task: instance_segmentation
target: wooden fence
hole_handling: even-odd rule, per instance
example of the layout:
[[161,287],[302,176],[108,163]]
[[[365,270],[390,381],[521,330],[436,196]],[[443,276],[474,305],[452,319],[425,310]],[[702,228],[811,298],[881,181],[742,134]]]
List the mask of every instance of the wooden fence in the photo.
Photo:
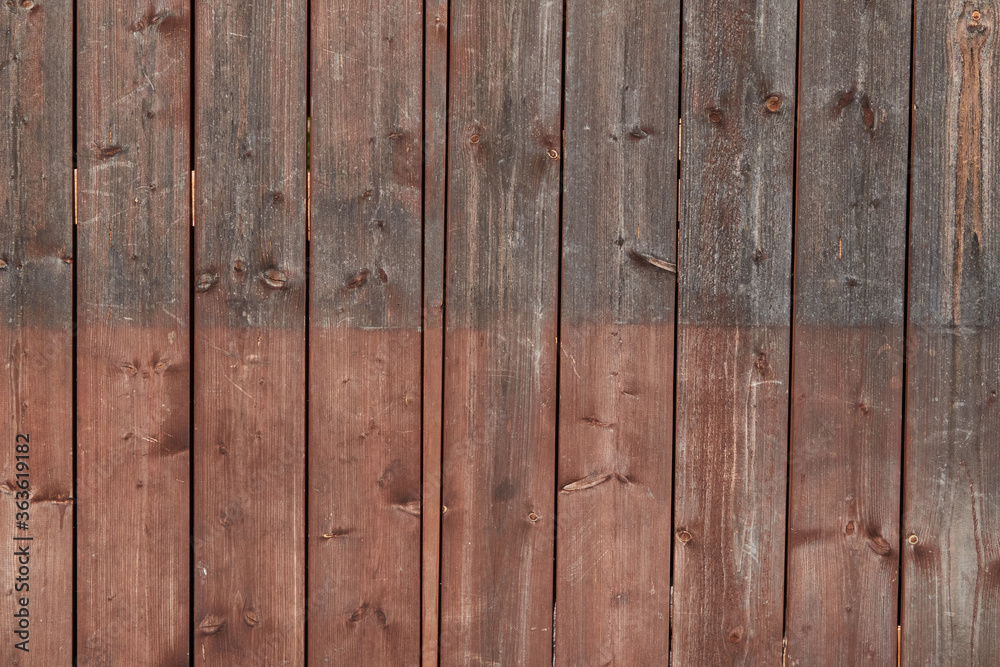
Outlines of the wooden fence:
[[14,665],[684,665],[997,665],[1000,647],[1000,4],[995,0],[194,0],[9,0],[0,7],[0,468],[0,656]]

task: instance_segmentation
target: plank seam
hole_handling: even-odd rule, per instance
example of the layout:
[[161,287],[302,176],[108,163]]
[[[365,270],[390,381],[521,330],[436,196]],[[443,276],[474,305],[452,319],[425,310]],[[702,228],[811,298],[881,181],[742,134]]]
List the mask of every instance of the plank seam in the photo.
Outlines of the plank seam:
[[189,376],[188,442],[189,486],[188,491],[189,497],[188,514],[190,539],[188,549],[189,562],[188,611],[188,659],[193,663],[195,659],[195,597],[196,565],[194,531],[196,524],[195,492],[196,488],[195,416],[195,363],[196,352],[195,283],[191,278],[195,271],[195,223],[196,181],[195,177],[196,157],[196,91],[195,87],[196,73],[196,3],[192,1],[189,5],[189,112],[189,179],[190,197],[188,202],[190,217],[188,252],[189,272],[188,279],[188,313],[189,331],[188,340]]
[[446,31],[444,89],[445,106],[442,159],[444,163],[442,201],[442,273],[440,277],[442,291],[441,306],[441,381],[439,389],[440,393],[440,436],[438,440],[439,453],[438,460],[438,496],[439,506],[436,510],[438,523],[437,578],[436,594],[437,600],[437,663],[441,664],[441,643],[443,606],[441,592],[443,540],[443,517],[444,457],[445,391],[446,379],[447,315],[448,219],[449,209],[450,113],[451,109],[450,86],[451,65],[450,52],[452,29],[451,23],[452,15],[451,0],[446,1]]
[[305,350],[304,377],[304,416],[303,433],[304,441],[303,468],[303,537],[303,622],[303,664],[309,665],[310,635],[309,631],[310,619],[309,609],[310,597],[310,468],[310,399],[312,386],[311,307],[311,228],[312,205],[310,169],[311,165],[312,63],[312,0],[306,0],[305,43],[305,133],[303,149],[303,159],[306,179],[305,198],[305,214],[304,265],[305,269],[304,292],[304,328]]
[[78,625],[77,621],[78,573],[78,523],[79,507],[77,503],[78,458],[77,454],[78,432],[78,343],[77,329],[78,315],[77,301],[79,265],[78,258],[78,185],[77,181],[78,105],[77,93],[78,83],[78,31],[77,27],[78,13],[78,0],[72,0],[72,6],[71,101],[72,110],[71,131],[72,191],[72,223],[71,227],[73,264],[71,268],[71,354],[72,358],[71,417],[72,493],[74,501],[72,515],[72,552],[71,556],[72,570],[71,579],[72,583],[71,602],[72,631],[70,655],[74,666],[78,661]]
[[683,79],[685,20],[684,0],[680,0],[678,11],[678,30],[677,87],[676,112],[678,120],[677,129],[677,175],[675,212],[677,217],[675,234],[674,259],[676,269],[674,283],[674,336],[672,428],[671,447],[670,522],[668,559],[669,580],[668,618],[667,627],[667,666],[672,665],[673,623],[675,561],[673,557],[675,551],[676,515],[675,511],[677,486],[677,410],[679,359],[678,351],[679,337],[679,319],[680,273],[682,269],[680,262],[680,246],[682,211],[681,191],[683,143],[683,97],[684,83]]
[[555,425],[553,499],[553,508],[556,519],[553,523],[552,532],[553,550],[552,605],[551,642],[552,640],[551,665],[556,666],[556,641],[557,629],[556,624],[558,577],[558,522],[560,498],[559,480],[560,442],[561,375],[562,359],[561,348],[562,328],[563,241],[565,184],[564,175],[567,156],[565,138],[566,116],[567,60],[568,0],[563,0],[562,12],[560,90],[560,117],[559,150],[562,156],[559,166],[558,238],[557,245],[558,251],[556,277],[556,354],[555,383],[556,393],[554,421]]
[[902,646],[902,635],[901,631],[903,608],[904,549],[906,481],[906,448],[908,381],[910,266],[910,240],[912,207],[911,194],[912,190],[914,113],[914,68],[916,44],[916,8],[914,2],[911,6],[911,41],[909,75],[909,111],[908,118],[910,122],[908,137],[907,158],[905,243],[904,244],[903,353],[901,403],[900,454],[900,494],[899,498],[897,584],[897,665],[901,664]]
[[798,4],[796,15],[796,53],[794,78],[795,84],[794,98],[795,102],[795,113],[793,125],[792,150],[792,214],[790,239],[791,245],[790,253],[791,271],[789,277],[788,344],[788,388],[786,436],[785,505],[785,522],[782,605],[782,667],[785,665],[788,645],[788,589],[791,486],[792,408],[793,395],[791,389],[795,363],[794,346],[795,300],[796,223],[798,214],[798,176],[799,120],[801,111],[798,94],[801,89],[801,71],[802,41],[801,37],[802,17],[801,4]]
[[426,315],[426,273],[425,269],[426,255],[426,207],[427,197],[425,176],[427,168],[426,162],[427,86],[427,23],[428,5],[431,0],[425,0],[422,6],[421,29],[421,129],[420,144],[422,155],[420,198],[421,241],[420,256],[420,294],[419,301],[421,310],[420,321],[420,369],[421,405],[419,422],[421,454],[419,458],[421,514],[419,537],[420,552],[419,557],[419,610],[418,645],[420,664],[424,664],[424,607],[427,583],[424,576],[425,549],[424,551],[425,523],[429,508],[425,506],[425,491],[424,438],[426,430],[425,409],[427,398],[425,394],[425,371],[427,358],[426,341],[427,320]]

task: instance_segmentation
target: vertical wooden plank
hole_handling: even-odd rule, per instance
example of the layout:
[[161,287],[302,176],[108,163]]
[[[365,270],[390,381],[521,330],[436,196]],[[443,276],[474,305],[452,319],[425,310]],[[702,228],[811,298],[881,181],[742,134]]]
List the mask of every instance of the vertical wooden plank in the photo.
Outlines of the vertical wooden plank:
[[556,663],[562,665],[599,664],[656,664],[668,655],[670,604],[670,559],[663,549],[670,543],[672,462],[675,272],[655,262],[675,262],[676,235],[679,3],[672,0],[590,0],[567,4],[561,351],[559,434]]
[[190,326],[189,320],[190,192],[190,10],[185,0],[173,0],[154,8],[144,2],[127,6],[108,0],[82,0],[78,5],[78,187],[79,241],[78,332],[78,660],[81,665],[108,664],[108,659],[180,664],[189,658]]
[[1000,452],[995,443],[1000,421],[997,405],[1000,373],[1000,310],[996,297],[1000,284],[1000,258],[996,222],[1000,217],[1000,153],[996,148],[1000,119],[1000,89],[998,85],[998,4],[955,1],[939,3],[916,3],[913,90],[913,128],[908,316],[908,353],[905,445],[902,642],[904,665],[991,665],[1000,653]]
[[10,2],[0,8],[0,213],[0,416],[2,499],[0,503],[0,573],[5,593],[0,604],[4,635],[0,650],[5,665],[69,665],[72,659],[73,485],[72,400],[73,353],[72,340],[72,77],[73,3],[63,0],[42,2]]
[[766,0],[749,9],[734,0],[695,0],[684,3],[682,199],[679,266],[676,485],[673,656],[677,664],[780,664],[782,652],[791,287],[797,3],[793,0]]
[[312,0],[311,150],[310,399],[309,657],[318,664],[417,665],[420,659],[421,443],[421,243],[423,1],[342,3],[328,0]]
[[445,226],[447,159],[449,5],[448,0],[425,0],[423,143],[424,148],[423,217],[423,323],[424,329],[422,403],[423,492],[422,503],[422,667],[437,667],[439,659],[442,434],[442,415],[444,348]]
[[904,302],[911,3],[905,0],[847,4],[808,0],[801,7],[795,270],[787,610],[788,664],[889,664],[896,661]]
[[443,476],[441,661],[445,664],[549,664],[552,652],[558,234],[559,215],[562,4],[521,0],[453,0],[451,7],[450,92]]
[[196,162],[195,211],[194,534],[195,656],[200,664],[303,664],[305,638],[305,335],[306,277],[305,270],[306,4],[303,0],[271,1],[198,2],[195,9]]

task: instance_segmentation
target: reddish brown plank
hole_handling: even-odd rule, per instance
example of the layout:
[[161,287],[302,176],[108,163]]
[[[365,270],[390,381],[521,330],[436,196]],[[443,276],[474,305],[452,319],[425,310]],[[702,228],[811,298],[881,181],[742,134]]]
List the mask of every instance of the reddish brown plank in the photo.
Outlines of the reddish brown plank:
[[673,654],[676,664],[780,664],[782,651],[791,294],[791,273],[794,154],[796,1],[770,0],[751,6],[728,0],[694,0],[684,3],[682,195],[679,265],[676,480]]
[[454,0],[451,5],[444,409],[442,552],[441,662],[446,665],[550,664],[552,652],[556,367],[562,8],[560,3],[538,3],[525,0]]
[[144,3],[128,7],[106,0],[86,0],[78,3],[78,277],[78,512],[78,660],[80,665],[127,665],[142,661],[164,664],[185,664],[189,651],[190,335],[189,309],[190,201],[190,4],[175,0],[154,8]]
[[422,574],[422,666],[437,667],[439,658],[441,497],[442,454],[442,428],[445,256],[446,160],[446,141],[448,106],[448,61],[449,31],[448,0],[426,0],[424,12],[424,92],[423,125],[424,140],[423,225],[423,322],[422,445],[423,449]]
[[672,0],[591,0],[567,5],[561,348],[556,605],[556,664],[657,664],[668,655],[670,604],[670,557],[663,552],[670,541],[672,461],[675,273],[644,260],[643,256],[674,263],[676,235],[679,3]]
[[72,55],[73,3],[63,0],[43,3],[11,2],[0,9],[0,257],[0,489],[0,540],[4,544],[0,565],[4,594],[0,606],[4,632],[0,652],[4,664],[50,666],[71,665],[73,621],[73,574],[72,311],[73,212],[72,153]]
[[420,660],[421,444],[421,229],[423,0],[392,3],[312,0],[310,325],[309,656],[316,664],[418,665]]
[[195,9],[195,128],[196,184],[195,188],[194,501],[194,657],[205,664],[303,664],[305,639],[305,345],[306,275],[305,269],[306,99],[306,4],[305,0],[199,3]]
[[911,3],[905,0],[848,4],[811,0],[801,5],[799,74],[802,85],[799,105],[791,424],[787,600],[787,664],[890,664],[896,661],[899,534],[907,163],[908,158]]
[[1000,219],[1000,203],[997,199],[1000,157],[993,134],[1000,121],[1000,92],[996,84],[998,7],[956,1],[915,4],[908,324],[908,351],[904,469],[902,651],[903,665],[994,665],[1000,650],[1000,452],[995,443],[1000,424],[997,402],[1000,377],[1000,312],[996,297],[1000,283],[1000,254],[994,221]]

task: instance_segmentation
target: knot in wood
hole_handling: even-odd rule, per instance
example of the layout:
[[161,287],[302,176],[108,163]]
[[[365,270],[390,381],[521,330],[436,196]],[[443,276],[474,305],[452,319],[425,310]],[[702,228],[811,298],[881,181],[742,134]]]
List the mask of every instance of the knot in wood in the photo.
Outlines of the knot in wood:
[[282,289],[286,287],[287,277],[285,273],[275,268],[269,268],[262,273],[261,276],[262,281],[268,286],[275,289]]
[[196,278],[195,289],[199,292],[206,292],[214,286],[218,278],[217,275],[209,273],[203,273]]
[[360,288],[365,284],[370,273],[368,269],[362,269],[362,270],[349,279],[346,285],[346,289],[351,290]]
[[874,552],[882,556],[887,555],[891,553],[891,548],[887,541],[882,536],[874,536],[869,539],[869,546]]
[[209,615],[204,618],[199,625],[198,628],[201,633],[205,635],[213,635],[218,633],[225,628],[226,622],[222,616],[218,615]]

